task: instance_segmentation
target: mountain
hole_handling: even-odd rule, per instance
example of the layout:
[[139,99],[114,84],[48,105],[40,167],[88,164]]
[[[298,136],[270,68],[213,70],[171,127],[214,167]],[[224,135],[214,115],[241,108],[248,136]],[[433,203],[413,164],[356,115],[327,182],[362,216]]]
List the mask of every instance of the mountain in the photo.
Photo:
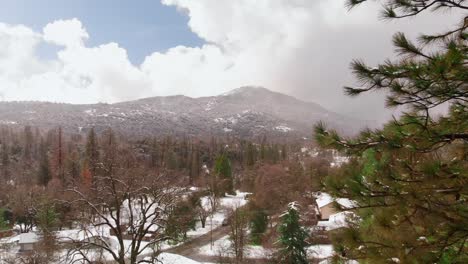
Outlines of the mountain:
[[61,126],[65,131],[83,133],[94,127],[99,130],[111,127],[123,134],[139,136],[164,135],[191,136],[230,135],[242,137],[253,137],[261,135],[304,137],[310,137],[314,123],[322,120],[333,128],[348,134],[354,133],[364,126],[365,122],[340,115],[327,110],[315,103],[302,101],[290,96],[275,92],[259,87],[242,87],[221,95],[208,97],[194,98],[179,95],[175,96],[155,97],[112,104],[98,104],[78,105],[57,103],[35,102],[0,102],[0,124],[19,125],[31,125],[46,129]]

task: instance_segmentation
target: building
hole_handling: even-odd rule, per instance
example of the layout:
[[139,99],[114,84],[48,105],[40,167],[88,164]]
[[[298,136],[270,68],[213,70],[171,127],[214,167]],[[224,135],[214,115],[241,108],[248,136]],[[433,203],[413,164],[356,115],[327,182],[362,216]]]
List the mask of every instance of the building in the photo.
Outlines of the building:
[[20,234],[18,244],[20,247],[20,252],[29,252],[34,250],[35,248],[36,243],[39,241],[39,238],[36,233],[35,233],[29,232],[31,233],[24,233]]
[[340,213],[340,210],[339,210],[335,207],[334,202],[338,203],[342,208],[348,209],[354,207],[354,203],[351,200],[343,198],[333,199],[329,194],[322,192],[318,192],[314,194],[314,195],[316,199],[316,202],[318,210],[318,218],[323,221],[329,220],[331,216]]

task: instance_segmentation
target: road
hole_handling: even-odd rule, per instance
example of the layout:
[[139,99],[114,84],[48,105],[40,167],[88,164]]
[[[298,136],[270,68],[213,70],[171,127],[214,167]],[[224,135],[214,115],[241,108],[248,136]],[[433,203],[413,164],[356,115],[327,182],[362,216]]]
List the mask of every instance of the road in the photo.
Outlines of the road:
[[[192,239],[181,245],[165,250],[163,251],[166,252],[181,255],[199,262],[222,263],[222,259],[218,256],[203,255],[199,250],[202,247],[208,245],[213,241],[213,242],[220,239],[225,236],[229,234],[229,226],[220,226],[212,231],[212,235],[209,231],[208,233]],[[263,263],[267,263],[267,259],[256,259],[246,258],[243,263],[256,263],[260,264]]]

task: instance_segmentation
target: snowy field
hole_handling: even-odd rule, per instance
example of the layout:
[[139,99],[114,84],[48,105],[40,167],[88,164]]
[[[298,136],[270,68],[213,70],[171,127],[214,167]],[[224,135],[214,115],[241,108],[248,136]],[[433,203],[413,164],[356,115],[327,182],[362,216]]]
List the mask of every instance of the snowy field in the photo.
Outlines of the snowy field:
[[[227,196],[219,199],[217,209],[213,215],[208,217],[205,228],[202,228],[200,221],[197,221],[195,230],[190,230],[187,234],[189,239],[201,236],[222,225],[223,222],[230,210],[246,205],[247,201],[245,197],[250,193],[246,193],[237,191],[236,195],[225,195]],[[97,229],[92,227],[88,227],[86,232],[78,229],[63,230],[56,233],[58,241],[65,243],[68,242],[81,241],[92,236],[104,238],[107,243],[112,247],[114,252],[118,251],[120,246],[116,237],[110,235],[110,228],[104,227]],[[14,259],[20,248],[18,244],[21,235],[17,235],[12,237],[6,238],[0,240],[0,264],[6,264],[6,259]],[[176,264],[183,263],[192,264],[197,262],[176,254],[163,253],[159,257],[163,264]],[[112,260],[111,254],[107,252],[90,251],[86,254],[96,259]],[[67,256],[67,251],[64,250],[58,253],[58,260],[54,263],[65,263]],[[208,197],[202,197],[202,204],[206,210],[211,210],[211,204]],[[162,250],[177,246],[164,241],[160,246]],[[131,244],[131,240],[124,240],[124,245],[126,252],[130,252]],[[149,248],[144,250],[143,255],[148,255],[153,251]],[[142,246],[145,246],[146,242],[142,242]]]

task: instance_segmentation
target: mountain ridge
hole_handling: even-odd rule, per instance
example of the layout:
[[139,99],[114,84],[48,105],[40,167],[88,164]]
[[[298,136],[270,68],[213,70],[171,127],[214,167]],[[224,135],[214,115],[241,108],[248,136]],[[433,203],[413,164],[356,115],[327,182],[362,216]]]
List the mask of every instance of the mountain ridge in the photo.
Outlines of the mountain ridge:
[[348,134],[354,133],[366,125],[365,121],[350,118],[328,110],[316,103],[303,101],[294,97],[260,87],[244,86],[219,95],[195,98],[182,95],[164,96],[157,96],[116,103],[76,104],[31,101],[25,102],[0,102],[0,124],[17,125],[31,125],[46,129],[60,126],[66,130],[79,133],[85,132],[93,127],[100,131],[110,126],[124,134],[140,136],[165,135],[170,134],[189,136],[228,135],[243,137],[254,137],[260,135],[299,137],[310,136],[314,124],[319,121],[324,121],[333,128]]

